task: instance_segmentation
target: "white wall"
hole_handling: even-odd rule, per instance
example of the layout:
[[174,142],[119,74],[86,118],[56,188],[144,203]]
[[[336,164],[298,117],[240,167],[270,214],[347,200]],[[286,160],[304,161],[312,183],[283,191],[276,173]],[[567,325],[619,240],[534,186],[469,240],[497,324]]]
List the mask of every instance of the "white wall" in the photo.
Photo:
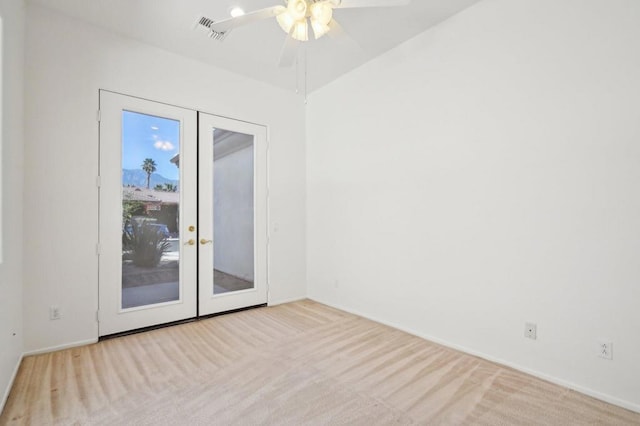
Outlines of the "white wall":
[[[312,94],[307,108],[307,246],[308,290],[311,297],[547,377],[640,411],[640,110],[640,2],[633,0],[485,0]],[[614,341],[612,362],[595,357],[598,338]],[[538,323],[538,341],[523,338],[525,320]]]
[[[98,294],[96,245],[98,200],[94,179],[98,172],[98,127],[95,117],[98,104],[98,89],[102,88],[266,125],[271,133],[269,219],[278,225],[278,232],[272,232],[269,260],[270,304],[305,296],[305,217],[305,177],[304,116],[301,99],[291,93],[118,36],[30,4],[28,12],[29,31],[27,35],[26,76],[26,137],[25,160],[29,166],[25,179],[25,251],[29,267],[25,269],[25,345],[28,352],[97,338],[96,310]],[[49,322],[48,307],[53,304],[60,305],[63,319]]]
[[[254,168],[254,150],[253,144],[242,149],[220,157],[215,154],[214,171],[214,268],[225,273],[253,282],[254,278],[254,176],[252,172]],[[247,135],[235,134],[230,137],[239,136],[247,139]]]
[[8,387],[18,366],[23,351],[22,298],[22,237],[23,165],[23,76],[24,54],[24,2],[15,0],[0,0],[0,13],[3,23],[3,38],[2,83],[3,89],[2,110],[2,165],[0,166],[2,187],[0,191],[2,198],[1,206],[3,258],[0,264],[0,412],[8,393]]

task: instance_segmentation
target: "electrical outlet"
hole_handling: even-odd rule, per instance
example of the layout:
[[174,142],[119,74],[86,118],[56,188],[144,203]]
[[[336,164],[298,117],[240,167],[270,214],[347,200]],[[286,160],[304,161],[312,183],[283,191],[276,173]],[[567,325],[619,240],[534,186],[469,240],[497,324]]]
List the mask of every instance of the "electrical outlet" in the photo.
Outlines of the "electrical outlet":
[[54,305],[50,306],[50,320],[57,320],[61,318],[61,311],[59,307],[57,306],[52,306]]
[[525,326],[524,337],[535,340],[537,339],[537,325],[533,323],[525,323]]
[[598,341],[598,356],[605,359],[612,360],[612,342],[606,341]]

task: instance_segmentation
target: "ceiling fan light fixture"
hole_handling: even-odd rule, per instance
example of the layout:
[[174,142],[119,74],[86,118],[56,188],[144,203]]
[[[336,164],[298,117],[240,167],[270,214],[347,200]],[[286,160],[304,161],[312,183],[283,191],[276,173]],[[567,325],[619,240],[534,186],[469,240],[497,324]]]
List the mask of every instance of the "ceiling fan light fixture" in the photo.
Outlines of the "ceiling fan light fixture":
[[304,0],[289,0],[287,7],[289,13],[296,22],[305,18],[307,14],[307,2]]
[[283,12],[276,16],[276,19],[281,28],[288,34],[290,33],[296,21],[290,13],[288,9],[283,11]]
[[330,28],[328,25],[323,24],[317,20],[313,18],[311,18],[311,26],[313,30],[315,38],[315,39],[319,39],[320,38],[329,32]]
[[290,34],[293,39],[300,41],[308,41],[308,25],[306,19],[303,19],[296,22]]
[[312,27],[314,20],[320,24],[324,26],[328,26],[332,19],[332,15],[333,9],[331,5],[328,1],[322,1],[311,4],[310,9],[310,15],[312,19]]

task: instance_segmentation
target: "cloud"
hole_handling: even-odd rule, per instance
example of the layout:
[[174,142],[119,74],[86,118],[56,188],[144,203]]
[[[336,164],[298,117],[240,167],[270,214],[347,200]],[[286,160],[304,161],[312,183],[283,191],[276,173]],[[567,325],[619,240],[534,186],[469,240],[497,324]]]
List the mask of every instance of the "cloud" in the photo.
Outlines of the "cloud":
[[171,142],[158,140],[154,143],[154,147],[157,149],[164,151],[172,151],[176,148],[175,147]]
[[151,129],[155,131],[155,130],[159,130],[160,129],[156,126],[152,126]]

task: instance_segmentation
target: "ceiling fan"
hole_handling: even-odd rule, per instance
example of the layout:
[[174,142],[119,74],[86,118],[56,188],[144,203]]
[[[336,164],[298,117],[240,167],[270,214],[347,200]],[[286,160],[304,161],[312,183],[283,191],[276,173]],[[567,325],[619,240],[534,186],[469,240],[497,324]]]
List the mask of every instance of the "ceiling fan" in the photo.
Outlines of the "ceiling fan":
[[278,5],[258,10],[220,21],[215,21],[209,18],[203,17],[199,18],[198,24],[208,29],[210,38],[221,41],[234,29],[262,20],[275,17],[278,23],[287,35],[280,61],[280,67],[291,66],[294,62],[299,42],[305,42],[309,40],[309,26],[316,40],[330,32],[338,34],[342,37],[347,36],[333,17],[333,9],[352,8],[385,7],[402,6],[409,4],[411,0],[285,0],[286,6]]

